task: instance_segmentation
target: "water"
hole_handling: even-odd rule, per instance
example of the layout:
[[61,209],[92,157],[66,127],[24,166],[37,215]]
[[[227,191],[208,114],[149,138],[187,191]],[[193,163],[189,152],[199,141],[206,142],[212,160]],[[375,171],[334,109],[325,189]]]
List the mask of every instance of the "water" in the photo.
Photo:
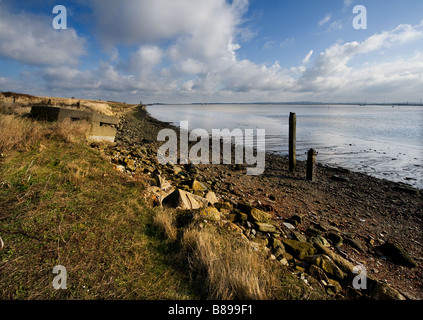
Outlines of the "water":
[[148,112],[156,119],[178,125],[180,121],[189,121],[189,129],[204,128],[210,133],[212,129],[266,129],[266,151],[282,155],[288,155],[288,142],[289,112],[295,112],[297,116],[297,160],[306,160],[306,152],[313,147],[318,153],[316,161],[326,165],[346,168],[358,172],[366,173],[372,176],[398,182],[406,183],[423,190],[423,107],[415,106],[352,106],[322,105],[318,106],[306,105],[229,105],[156,105],[148,108]]

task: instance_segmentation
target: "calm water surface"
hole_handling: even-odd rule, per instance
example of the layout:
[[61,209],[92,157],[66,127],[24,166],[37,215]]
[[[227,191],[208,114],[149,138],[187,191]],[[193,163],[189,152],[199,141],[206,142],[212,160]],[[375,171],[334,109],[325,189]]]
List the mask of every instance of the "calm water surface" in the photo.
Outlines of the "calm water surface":
[[306,153],[311,147],[318,151],[317,161],[323,164],[342,167],[393,181],[407,183],[423,190],[423,107],[413,106],[362,106],[262,105],[157,105],[148,107],[148,112],[156,119],[178,125],[180,121],[188,121],[190,130],[198,128],[206,129],[211,135],[211,129],[266,129],[266,151],[284,155],[288,155],[288,138],[289,112],[295,112],[297,116],[297,160],[306,160]]

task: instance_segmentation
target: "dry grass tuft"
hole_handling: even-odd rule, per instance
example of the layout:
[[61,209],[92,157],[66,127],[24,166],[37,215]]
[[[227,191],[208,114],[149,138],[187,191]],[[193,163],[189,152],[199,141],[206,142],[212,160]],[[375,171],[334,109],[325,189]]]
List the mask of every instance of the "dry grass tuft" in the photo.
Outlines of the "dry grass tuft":
[[175,217],[170,210],[163,209],[159,211],[158,211],[154,217],[154,224],[161,235],[165,237],[167,239],[171,241],[173,241],[177,239],[177,229],[175,223]]
[[73,143],[85,139],[88,134],[90,130],[91,126],[88,122],[84,121],[71,121],[70,119],[66,119],[62,121],[55,124],[55,131],[57,135],[63,138],[68,142]]
[[42,137],[42,130],[40,126],[28,119],[21,118],[11,115],[4,115],[0,114],[0,152],[6,152],[14,149],[19,150],[24,150]]
[[238,299],[257,300],[269,299],[272,289],[271,284],[276,281],[274,274],[267,269],[268,264],[264,261],[264,257],[253,251],[249,245],[240,239],[223,235],[213,228],[205,228],[201,229],[193,228],[189,228],[184,234],[182,242],[187,251],[189,259],[190,267],[195,271],[205,276],[209,292],[209,299],[228,300]]
[[90,124],[85,121],[77,121],[73,122],[69,119],[63,121],[58,123],[45,123],[34,121],[30,119],[24,118],[14,115],[8,115],[0,114],[0,152],[8,152],[12,150],[23,151],[36,143],[46,137],[58,136],[64,139],[65,141],[73,143],[85,139],[90,129]]

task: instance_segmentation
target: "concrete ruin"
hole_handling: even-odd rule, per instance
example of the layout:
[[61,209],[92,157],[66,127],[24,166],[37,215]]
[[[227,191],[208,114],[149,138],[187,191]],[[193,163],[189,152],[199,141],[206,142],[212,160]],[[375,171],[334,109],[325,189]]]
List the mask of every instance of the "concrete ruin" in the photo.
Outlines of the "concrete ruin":
[[91,129],[87,139],[91,141],[105,141],[114,142],[118,124],[119,124],[119,118],[95,113],[65,108],[54,107],[41,105],[32,106],[31,112],[31,116],[40,120],[55,121],[59,122],[69,118],[72,121],[79,121],[84,120],[91,124]]

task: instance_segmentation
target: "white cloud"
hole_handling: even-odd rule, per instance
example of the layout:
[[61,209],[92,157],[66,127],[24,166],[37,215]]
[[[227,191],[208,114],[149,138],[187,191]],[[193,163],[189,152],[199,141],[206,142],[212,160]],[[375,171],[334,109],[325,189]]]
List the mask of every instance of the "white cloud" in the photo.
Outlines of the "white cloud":
[[0,7],[0,56],[10,58],[27,64],[56,66],[65,65],[76,65],[83,54],[85,54],[85,40],[77,35],[74,29],[60,30],[55,30],[52,26],[51,21],[51,17],[38,16],[25,13],[17,14],[9,12],[4,8]]
[[309,51],[309,52],[303,60],[302,63],[303,65],[307,65],[309,63],[311,56],[312,56],[314,51],[312,50]]
[[337,20],[330,23],[330,24],[328,28],[327,29],[328,33],[329,32],[337,30],[340,30],[344,28],[343,24],[341,20]]
[[362,42],[337,43],[328,48],[317,57],[312,68],[305,71],[299,80],[297,90],[305,92],[322,92],[335,94],[338,92],[340,97],[345,97],[345,94],[351,93],[364,92],[368,94],[373,91],[380,91],[384,88],[385,94],[392,94],[391,86],[395,85],[399,88],[405,88],[410,85],[410,80],[414,81],[413,88],[417,85],[423,85],[423,80],[421,76],[423,61],[423,57],[421,53],[417,53],[416,56],[410,59],[394,59],[391,61],[382,63],[374,62],[360,68],[351,68],[348,64],[351,60],[357,56],[398,46],[401,46],[413,41],[423,38],[423,24],[415,26],[407,25],[401,25],[394,29],[373,35]]
[[331,20],[331,14],[327,14],[323,19],[318,22],[318,25],[321,26],[325,24]]
[[348,7],[356,0],[344,0],[344,7]]
[[140,46],[138,50],[130,54],[128,66],[132,72],[139,74],[145,74],[151,71],[154,67],[160,63],[163,57],[163,53],[161,49],[157,46],[153,45],[147,45],[143,46]]
[[[423,39],[423,23],[414,26],[405,24],[391,30],[377,33],[360,42],[334,43],[319,54],[313,50],[305,51],[300,65],[283,69],[278,61],[272,64],[258,64],[237,55],[247,31],[243,26],[243,17],[248,7],[248,1],[238,0],[230,4],[223,0],[208,1],[192,0],[166,0],[144,1],[127,0],[124,6],[113,0],[95,0],[91,3],[97,23],[97,35],[103,42],[108,61],[101,61],[87,70],[78,67],[79,59],[84,52],[85,40],[79,37],[74,30],[57,31],[51,28],[51,20],[24,13],[7,17],[0,11],[0,35],[0,55],[22,62],[35,64],[41,68],[32,74],[42,79],[47,90],[58,92],[80,92],[94,98],[119,96],[124,101],[133,97],[135,101],[149,101],[178,102],[178,97],[185,101],[202,101],[201,96],[213,101],[277,100],[300,99],[352,99],[358,95],[369,97],[373,95],[398,96],[400,91],[404,95],[420,92],[423,85],[423,53],[417,52],[409,58],[396,58],[387,56],[382,62],[368,59],[366,64],[353,63],[357,57],[364,58]],[[295,42],[296,38],[288,38],[281,42],[270,39],[263,48],[289,47]],[[341,21],[332,21],[331,15],[327,15],[320,23],[329,29],[342,26]],[[0,87],[16,86],[16,81],[0,77]],[[12,19],[18,19],[16,30],[2,27]],[[29,81],[21,81],[22,87],[29,86]],[[23,27],[29,23],[33,25],[29,31]],[[6,47],[4,41],[13,46],[14,50]]]

